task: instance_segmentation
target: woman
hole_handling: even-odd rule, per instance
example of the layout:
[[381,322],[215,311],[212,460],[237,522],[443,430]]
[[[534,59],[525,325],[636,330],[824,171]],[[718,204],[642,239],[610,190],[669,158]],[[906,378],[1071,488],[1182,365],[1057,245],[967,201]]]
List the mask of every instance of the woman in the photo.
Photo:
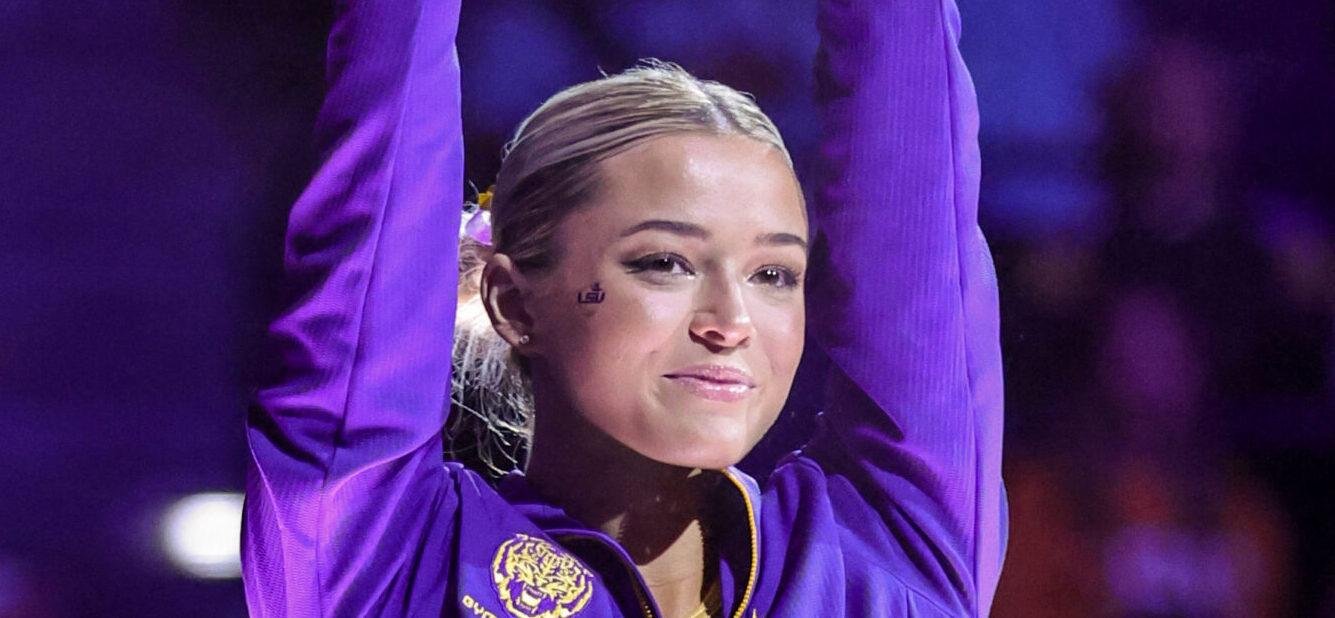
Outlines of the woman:
[[[248,598],[253,615],[668,616],[985,616],[1001,565],[1005,516],[999,476],[1001,393],[995,290],[990,257],[976,222],[976,103],[958,51],[954,2],[825,2],[820,12],[824,177],[809,231],[791,167],[772,126],[730,91],[663,70],[697,93],[687,111],[648,114],[696,120],[582,156],[583,143],[550,133],[599,117],[536,113],[521,130],[497,178],[494,250],[481,274],[479,296],[497,333],[515,349],[535,401],[533,446],[526,473],[512,473],[494,490],[472,471],[439,460],[450,373],[457,276],[452,231],[459,229],[461,172],[454,1],[343,2],[330,41],[329,92],[317,127],[326,161],[291,213],[285,262],[296,304],[272,326],[282,370],[261,392],[248,422],[252,455],[243,544]],[[787,394],[804,339],[805,292],[811,292],[811,323],[833,363],[821,436],[780,463],[763,488],[732,468],[770,425]],[[636,122],[577,134],[635,133]],[[625,79],[627,88],[656,80],[651,70]],[[563,110],[560,94],[543,109]]]

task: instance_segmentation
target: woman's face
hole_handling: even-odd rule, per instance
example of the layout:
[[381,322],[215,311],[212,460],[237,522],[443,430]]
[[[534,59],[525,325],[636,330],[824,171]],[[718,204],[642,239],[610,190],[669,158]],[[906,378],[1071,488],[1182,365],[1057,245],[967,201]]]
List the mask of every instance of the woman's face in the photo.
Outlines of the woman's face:
[[602,162],[604,179],[598,198],[562,221],[556,236],[560,254],[557,266],[535,280],[526,310],[531,313],[535,390],[563,399],[561,405],[629,449],[655,461],[692,468],[721,468],[738,462],[770,428],[788,395],[804,343],[804,280],[807,263],[807,227],[802,194],[793,173],[778,150],[753,138],[680,133],[653,139]]

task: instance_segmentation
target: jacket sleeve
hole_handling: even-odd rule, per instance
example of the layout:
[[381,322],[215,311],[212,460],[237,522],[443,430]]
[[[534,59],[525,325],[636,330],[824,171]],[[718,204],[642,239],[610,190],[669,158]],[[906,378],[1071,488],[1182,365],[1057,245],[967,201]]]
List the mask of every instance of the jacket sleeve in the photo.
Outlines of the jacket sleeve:
[[252,616],[439,615],[450,565],[444,559],[457,499],[443,465],[440,433],[448,410],[453,322],[456,303],[457,241],[462,195],[462,150],[457,59],[454,48],[458,0],[339,0],[327,52],[328,91],[317,121],[316,137],[322,163],[292,209],[285,238],[284,287],[292,305],[271,324],[269,344],[277,370],[261,387],[246,423],[251,460],[247,483],[242,539],[243,578]]
[[814,201],[813,281],[809,291],[813,334],[833,362],[823,415],[825,432],[807,452],[846,481],[903,549],[902,564],[887,565],[891,571],[908,573],[913,587],[971,615],[987,615],[1004,553],[1006,518],[1000,467],[1002,439],[1002,386],[997,289],[990,253],[977,221],[980,162],[977,141],[978,119],[975,91],[958,50],[959,16],[954,0],[822,0],[819,14],[818,93],[824,130],[820,153],[821,174]]

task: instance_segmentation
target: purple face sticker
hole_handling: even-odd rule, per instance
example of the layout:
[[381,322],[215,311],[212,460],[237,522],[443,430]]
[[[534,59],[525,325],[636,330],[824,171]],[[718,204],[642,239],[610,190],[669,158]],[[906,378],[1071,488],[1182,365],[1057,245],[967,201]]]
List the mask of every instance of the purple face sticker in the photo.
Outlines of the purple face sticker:
[[596,281],[588,290],[581,291],[577,295],[577,302],[581,304],[597,304],[602,303],[605,297],[605,293]]

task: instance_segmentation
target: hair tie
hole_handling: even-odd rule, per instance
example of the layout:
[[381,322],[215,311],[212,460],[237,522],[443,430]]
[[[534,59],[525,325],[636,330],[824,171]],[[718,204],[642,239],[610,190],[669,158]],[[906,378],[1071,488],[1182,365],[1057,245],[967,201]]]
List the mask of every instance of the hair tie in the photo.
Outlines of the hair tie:
[[478,195],[473,209],[465,211],[465,217],[461,225],[460,237],[468,236],[480,244],[491,246],[492,241],[490,208],[494,189],[494,184],[485,191]]
[[491,204],[495,188],[494,184],[478,195],[476,202],[479,209],[489,211],[491,208]]

